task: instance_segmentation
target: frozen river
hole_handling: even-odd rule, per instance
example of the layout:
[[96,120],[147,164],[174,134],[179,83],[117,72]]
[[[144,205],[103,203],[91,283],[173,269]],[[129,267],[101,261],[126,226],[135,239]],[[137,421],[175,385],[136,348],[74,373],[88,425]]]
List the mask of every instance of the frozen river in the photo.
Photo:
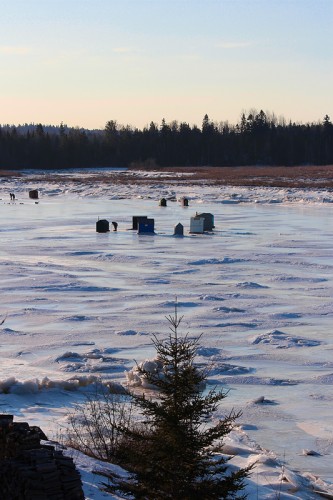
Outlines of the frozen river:
[[[0,404],[3,411],[17,411],[32,423],[48,418],[50,429],[63,417],[67,400],[71,404],[75,395],[46,399],[46,387],[36,395],[36,388],[31,381],[45,378],[62,382],[76,376],[81,381],[92,375],[125,383],[125,371],[133,367],[134,361],[155,357],[150,338],[152,333],[167,334],[168,328],[165,316],[173,313],[177,296],[179,314],[183,315],[183,333],[202,335],[198,361],[209,367],[209,383],[230,390],[220,412],[233,407],[244,411],[240,421],[252,439],[265,448],[272,449],[293,468],[314,472],[332,483],[333,427],[332,413],[333,395],[333,305],[332,202],[316,193],[304,202],[296,191],[259,191],[236,188],[228,190],[206,186],[183,187],[159,185],[158,181],[142,188],[90,185],[41,185],[39,202],[29,199],[27,186],[18,179],[2,183],[0,236],[1,312],[5,320],[0,329]],[[199,235],[189,234],[190,218],[197,212],[211,212],[215,219],[215,232]],[[145,215],[155,219],[155,235],[139,235],[131,229],[133,215]],[[100,234],[94,229],[98,218],[118,222],[118,231]],[[174,237],[173,230],[178,221],[184,225],[184,237]],[[189,208],[183,207],[177,198],[184,195],[189,197]],[[167,207],[160,207],[158,201],[161,196],[168,198]],[[302,449],[316,451],[317,456],[303,455]],[[8,192],[16,192],[16,202],[10,202]]]

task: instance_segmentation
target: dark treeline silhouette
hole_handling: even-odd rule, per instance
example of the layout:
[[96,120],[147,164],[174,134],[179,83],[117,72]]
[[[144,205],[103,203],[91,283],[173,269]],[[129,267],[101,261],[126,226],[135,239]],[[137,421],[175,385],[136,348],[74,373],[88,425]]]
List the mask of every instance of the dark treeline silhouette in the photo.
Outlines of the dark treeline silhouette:
[[227,122],[212,122],[206,114],[200,127],[183,122],[172,121],[168,123],[163,119],[160,125],[153,122],[148,126],[142,129],[119,125],[115,120],[109,120],[103,130],[90,130],[68,127],[62,123],[58,126],[48,126],[40,124],[20,125],[16,126],[4,125],[0,127],[0,169],[22,169],[31,168],[54,169],[92,167],[125,167],[133,165],[150,166],[191,166],[292,165],[312,164],[317,165],[333,164],[333,124],[327,114],[322,122],[305,124],[292,122],[286,123],[284,119],[277,119],[274,114],[266,113],[261,110],[242,114],[239,123],[232,125]]

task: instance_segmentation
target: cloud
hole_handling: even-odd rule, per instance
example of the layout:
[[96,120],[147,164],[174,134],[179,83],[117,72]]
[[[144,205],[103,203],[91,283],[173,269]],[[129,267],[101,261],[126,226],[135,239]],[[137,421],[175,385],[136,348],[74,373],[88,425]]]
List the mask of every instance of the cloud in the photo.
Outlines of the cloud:
[[216,47],[224,49],[228,49],[243,48],[249,47],[254,45],[254,42],[228,42],[224,41],[226,42],[221,42],[216,45]]
[[30,52],[30,50],[28,47],[20,46],[0,46],[0,54],[11,55],[24,55]]

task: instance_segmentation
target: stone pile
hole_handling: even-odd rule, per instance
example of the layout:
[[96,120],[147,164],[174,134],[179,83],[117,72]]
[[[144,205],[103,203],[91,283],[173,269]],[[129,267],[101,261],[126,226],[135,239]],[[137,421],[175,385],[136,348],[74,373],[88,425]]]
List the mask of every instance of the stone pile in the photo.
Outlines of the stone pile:
[[48,440],[41,429],[35,425],[31,427],[25,422],[13,422],[13,415],[0,415],[0,499],[13,500],[84,500],[84,496],[80,476],[71,458],[63,455],[62,451],[49,444],[41,444],[41,440]]

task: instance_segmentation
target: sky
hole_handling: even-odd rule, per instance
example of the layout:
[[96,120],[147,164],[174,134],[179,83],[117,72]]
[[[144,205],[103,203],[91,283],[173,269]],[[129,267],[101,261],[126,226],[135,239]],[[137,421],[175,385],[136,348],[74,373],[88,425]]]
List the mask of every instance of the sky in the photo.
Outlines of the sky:
[[174,120],[200,126],[206,113],[212,121],[236,124],[242,113],[260,109],[286,119],[304,123],[321,121],[326,114],[333,118],[333,0],[0,0],[0,124],[40,123],[57,125],[61,123],[92,129],[103,129],[108,120],[116,120],[118,124],[141,128],[153,121],[160,125],[163,118],[169,123]]

